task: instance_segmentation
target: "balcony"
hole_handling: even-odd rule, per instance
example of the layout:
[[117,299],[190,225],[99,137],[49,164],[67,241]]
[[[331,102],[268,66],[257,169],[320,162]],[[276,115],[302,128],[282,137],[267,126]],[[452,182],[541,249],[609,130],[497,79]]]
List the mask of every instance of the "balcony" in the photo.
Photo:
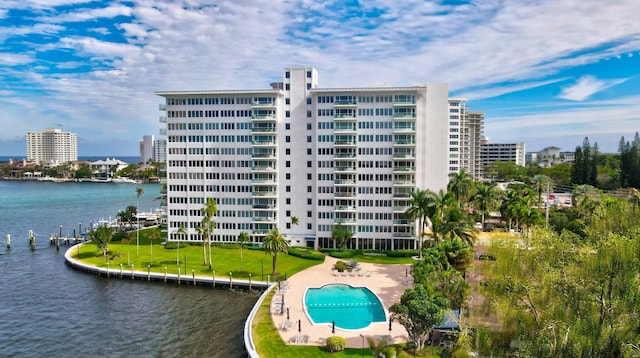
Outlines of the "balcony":
[[334,198],[352,198],[356,197],[356,193],[354,192],[335,192],[334,194]]
[[276,159],[275,153],[252,153],[252,158],[261,159]]
[[395,98],[393,104],[395,106],[411,106],[416,104],[415,98]]
[[339,205],[334,207],[334,211],[339,212],[354,212],[357,210],[355,206],[354,206]]
[[404,126],[394,126],[393,131],[395,133],[411,133],[415,132],[415,126],[411,125],[408,125]]
[[276,141],[274,140],[253,140],[252,143],[253,146],[276,146]]
[[275,223],[276,221],[275,217],[271,217],[255,216],[257,217],[252,217],[252,222],[267,223]]
[[355,180],[334,180],[334,185],[338,185],[339,186],[341,185],[352,186],[357,184]]
[[160,128],[159,130],[159,134],[162,135],[166,135],[166,128]]
[[166,123],[166,116],[159,116],[159,122],[162,123]]
[[334,132],[337,133],[349,133],[356,132],[356,126],[352,123],[336,123],[334,126]]
[[254,98],[252,102],[251,101],[251,106],[252,108],[269,107],[274,107],[276,106],[276,102],[275,98]]
[[264,166],[260,165],[262,166],[253,166],[252,169],[255,172],[262,172],[267,171],[265,172],[275,171],[275,166]]
[[404,173],[411,173],[415,172],[415,167],[404,166],[397,166],[393,168],[394,173],[395,172]]
[[394,193],[393,196],[394,199],[410,199],[411,197],[412,196],[408,193]]
[[253,197],[275,197],[277,196],[277,192],[275,191],[256,191],[252,192],[252,194]]
[[409,207],[408,205],[406,206],[394,206],[393,208],[393,212],[396,213],[405,213]]
[[394,220],[393,221],[393,225],[415,225],[415,222],[411,220],[403,219],[396,219]]
[[252,133],[271,133],[276,132],[276,128],[274,127],[252,127],[251,130]]
[[354,166],[337,166],[335,167],[334,168],[334,172],[354,172],[356,171],[356,167]]
[[339,159],[348,159],[355,158],[357,154],[349,152],[347,153],[341,152],[337,152],[334,154],[334,158]]
[[354,225],[357,223],[356,219],[349,219],[341,218],[337,218],[335,219],[334,220],[334,224],[349,225]]
[[415,159],[415,154],[413,153],[404,152],[400,152],[398,153],[394,153],[393,156],[394,159]]
[[337,146],[354,146],[356,145],[356,141],[355,139],[353,140],[338,140],[334,141],[334,145]]
[[253,204],[252,209],[255,210],[274,210],[276,207],[274,205],[268,204]]
[[394,140],[394,145],[401,146],[412,146],[416,145],[415,140],[408,139],[404,139],[406,140]]
[[166,104],[162,103],[160,104],[159,105],[159,110],[164,111],[166,110]]
[[251,115],[252,120],[264,120],[273,121],[277,119],[275,113],[269,112],[255,112]]
[[396,186],[415,186],[415,182],[414,181],[406,180],[396,180],[392,183]]

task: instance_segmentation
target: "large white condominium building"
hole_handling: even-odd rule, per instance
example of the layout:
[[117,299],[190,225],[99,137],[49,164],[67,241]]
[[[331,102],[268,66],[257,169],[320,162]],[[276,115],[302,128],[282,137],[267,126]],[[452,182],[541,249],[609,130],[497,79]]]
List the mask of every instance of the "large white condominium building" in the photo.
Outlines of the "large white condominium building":
[[42,132],[27,132],[27,155],[28,159],[33,160],[37,163],[50,166],[54,166],[73,161],[77,161],[78,157],[77,146],[77,136],[75,133],[63,132],[59,129],[53,128],[49,128]]
[[[249,233],[253,242],[261,242],[271,229],[278,228],[295,245],[315,247],[334,247],[331,230],[340,223],[354,234],[347,248],[407,249],[416,247],[416,221],[407,219],[405,212],[410,205],[410,194],[415,188],[437,190],[446,188],[449,173],[460,170],[459,116],[465,100],[448,100],[448,84],[430,84],[406,87],[366,88],[318,88],[316,69],[310,68],[285,68],[283,82],[271,83],[271,88],[262,90],[160,91],[155,93],[167,100],[159,109],[167,111],[160,121],[166,122],[168,218],[170,239],[200,241],[197,229],[202,219],[201,208],[208,197],[216,199],[218,210],[213,240],[219,242],[235,242],[241,230]],[[176,232],[182,224],[189,232],[180,237]]]

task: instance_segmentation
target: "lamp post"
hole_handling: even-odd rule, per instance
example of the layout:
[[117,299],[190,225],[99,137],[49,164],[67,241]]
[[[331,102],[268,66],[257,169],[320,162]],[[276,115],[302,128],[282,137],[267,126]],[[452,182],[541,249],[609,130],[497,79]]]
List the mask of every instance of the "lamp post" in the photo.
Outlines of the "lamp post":
[[362,337],[362,342],[361,357],[364,357],[364,335],[360,334],[361,339]]

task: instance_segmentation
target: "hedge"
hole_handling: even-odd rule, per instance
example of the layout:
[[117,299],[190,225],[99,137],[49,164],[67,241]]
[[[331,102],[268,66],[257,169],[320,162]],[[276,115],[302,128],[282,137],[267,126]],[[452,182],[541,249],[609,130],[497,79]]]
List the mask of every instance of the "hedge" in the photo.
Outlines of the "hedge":
[[311,251],[306,248],[290,247],[288,250],[288,254],[295,257],[300,257],[306,259],[321,261],[324,261],[325,257],[322,253]]

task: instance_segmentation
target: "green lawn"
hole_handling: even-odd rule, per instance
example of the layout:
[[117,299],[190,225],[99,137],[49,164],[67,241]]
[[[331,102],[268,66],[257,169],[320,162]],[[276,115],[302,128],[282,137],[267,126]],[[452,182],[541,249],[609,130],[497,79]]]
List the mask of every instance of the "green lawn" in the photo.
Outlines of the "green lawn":
[[[212,273],[208,266],[203,265],[203,247],[197,245],[180,248],[178,257],[178,249],[167,249],[159,243],[164,239],[154,239],[152,248],[150,244],[150,240],[147,235],[151,230],[145,230],[140,232],[140,240],[137,248],[135,236],[127,242],[126,238],[121,242],[112,242],[109,246],[109,268],[116,269],[122,264],[124,269],[129,269],[132,263],[135,270],[145,271],[150,264],[152,271],[163,273],[165,266],[169,274],[177,274],[179,266],[182,274],[191,274],[192,269],[196,275],[211,277]],[[225,245],[221,246],[212,246],[212,269],[217,277],[228,277],[231,271],[233,278],[247,279],[250,273],[253,280],[266,281],[268,275],[272,273],[272,257],[261,250],[242,249],[242,262],[241,258],[241,249],[236,245]],[[305,259],[279,253],[277,261],[277,268],[281,278],[284,278],[285,272],[289,276],[307,268],[321,263],[321,261]],[[86,263],[101,267],[107,267],[107,259],[101,253],[94,244],[89,243],[80,248],[80,253],[72,252],[72,256]]]

